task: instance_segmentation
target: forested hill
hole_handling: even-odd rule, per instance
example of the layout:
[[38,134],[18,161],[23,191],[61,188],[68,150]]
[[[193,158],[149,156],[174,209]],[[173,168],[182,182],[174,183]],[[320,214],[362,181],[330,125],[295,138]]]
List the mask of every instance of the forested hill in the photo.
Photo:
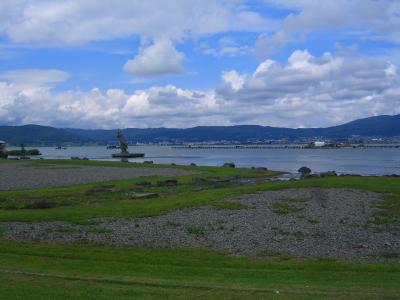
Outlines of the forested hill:
[[[144,142],[149,142],[179,140],[187,142],[206,141],[218,141],[222,140],[233,141],[246,141],[250,139],[292,139],[318,137],[337,138],[346,138],[355,135],[366,136],[389,137],[400,136],[400,115],[390,116],[385,115],[356,120],[339,126],[323,128],[305,128],[295,129],[253,125],[221,126],[202,126],[184,129],[168,128],[154,128],[144,129],[130,128],[122,130],[127,139],[131,141]],[[98,130],[68,129],[66,130],[87,138],[105,143],[115,139],[115,130]]]
[[[242,142],[254,140],[281,139],[287,139],[292,140],[302,138],[324,137],[325,138],[345,138],[357,135],[365,137],[391,137],[400,136],[400,115],[390,116],[385,115],[356,120],[342,125],[324,128],[303,128],[297,129],[252,125],[222,126],[202,126],[184,129],[170,128],[150,128],[146,129],[128,128],[122,130],[127,140],[134,142],[148,143],[149,142],[190,142],[227,141],[238,141]],[[115,134],[115,130],[61,129],[46,126],[32,125],[25,125],[23,126],[0,126],[0,140],[5,140],[8,144],[17,145],[23,143],[27,145],[75,145],[100,144],[112,143],[116,142]]]
[[0,139],[5,141],[11,145],[18,145],[23,144],[28,145],[52,146],[59,145],[67,145],[71,144],[80,145],[94,143],[90,138],[84,137],[76,134],[67,130],[59,129],[52,127],[36,125],[24,125],[22,126],[0,126]]

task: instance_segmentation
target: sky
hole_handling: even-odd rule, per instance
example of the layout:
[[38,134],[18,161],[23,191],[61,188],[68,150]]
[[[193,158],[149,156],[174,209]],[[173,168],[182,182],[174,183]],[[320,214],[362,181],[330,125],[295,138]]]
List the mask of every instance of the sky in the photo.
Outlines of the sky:
[[145,0],[0,0],[0,125],[38,124],[59,127],[84,128],[170,127],[183,128],[207,125],[230,125],[253,124],[284,127],[325,127],[341,124],[355,119],[384,114],[392,115],[400,113],[400,0],[390,0]]

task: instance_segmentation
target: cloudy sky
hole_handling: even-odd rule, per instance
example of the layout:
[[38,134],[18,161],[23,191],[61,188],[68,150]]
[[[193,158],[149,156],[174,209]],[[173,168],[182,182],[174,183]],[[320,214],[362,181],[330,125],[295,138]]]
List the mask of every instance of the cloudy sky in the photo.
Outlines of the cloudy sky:
[[167,0],[0,0],[0,125],[40,124],[61,127],[90,128],[145,127],[190,127],[200,125],[220,125],[253,124],[289,127],[315,127],[335,125],[355,119],[375,115],[400,114],[400,0]]

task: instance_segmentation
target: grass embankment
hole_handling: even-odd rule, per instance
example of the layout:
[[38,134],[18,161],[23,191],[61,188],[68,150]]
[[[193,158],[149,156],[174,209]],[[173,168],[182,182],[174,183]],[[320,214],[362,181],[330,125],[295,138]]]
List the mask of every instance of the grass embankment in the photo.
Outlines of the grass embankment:
[[0,242],[0,298],[11,299],[127,299],[135,298],[156,299],[263,299],[267,298],[302,299],[388,299],[397,297],[400,291],[400,265],[358,265],[346,264],[330,261],[296,261],[292,260],[278,261],[253,260],[243,257],[234,257],[215,252],[200,250],[160,250],[138,249],[116,249],[104,247],[39,245],[20,244]]
[[[176,168],[198,172],[198,174],[174,177],[179,182],[175,186],[158,184],[169,177],[143,177],[99,183],[84,184],[65,187],[10,191],[0,191],[0,221],[28,221],[61,220],[75,222],[82,222],[92,217],[121,216],[147,216],[157,214],[174,209],[212,203],[214,199],[219,199],[232,193],[228,190],[236,185],[226,181],[247,177],[264,177],[279,174],[276,172],[264,170],[216,167],[179,166],[144,164],[130,164],[115,162],[76,161],[31,161],[32,166],[38,168],[62,168],[78,166],[108,166],[136,168],[142,167],[151,168]],[[154,199],[134,200],[128,196],[133,192],[146,192],[157,193],[160,197]],[[215,203],[216,206],[222,203]]]
[[[227,208],[231,206],[230,202],[220,201],[225,197],[261,191],[308,187],[329,187],[353,188],[385,193],[390,193],[383,202],[379,204],[380,211],[376,216],[376,222],[382,224],[396,223],[400,215],[400,179],[393,177],[335,177],[283,182],[272,182],[249,185],[240,185],[225,179],[253,177],[263,177],[276,175],[276,172],[253,169],[239,169],[216,167],[181,166],[142,164],[130,164],[114,162],[52,160],[54,161],[32,161],[33,167],[44,168],[59,168],[85,165],[126,167],[135,168],[139,167],[154,168],[178,168],[187,170],[200,171],[200,174],[176,177],[179,185],[173,186],[157,186],[158,182],[167,177],[147,177],[79,185],[57,188],[11,191],[0,191],[0,221],[22,221],[29,222],[58,220],[81,223],[92,217],[121,217],[150,216],[181,208],[203,205],[214,205]],[[129,199],[129,192],[145,192],[158,193],[161,197],[152,199],[135,200]]]
[[[269,299],[395,299],[400,293],[400,265],[349,264],[330,261],[306,260],[293,260],[278,256],[276,261],[230,256],[216,252],[192,249],[182,250],[141,249],[131,248],[126,249],[95,246],[71,246],[27,244],[2,241],[0,245],[0,298],[9,299],[176,299]],[[272,174],[254,170],[202,167],[183,167],[187,169],[204,171],[200,174],[178,177],[178,186],[156,186],[157,182],[165,178],[151,177],[49,189],[0,192],[1,203],[13,203],[18,206],[0,209],[0,221],[26,221],[61,220],[84,223],[88,218],[104,216],[139,216],[152,215],[179,208],[213,203],[221,208],[231,207],[223,198],[262,190],[275,190],[287,188],[314,187],[341,187],[362,189],[391,194],[380,204],[381,210],[376,217],[377,223],[392,224],[398,222],[400,213],[400,182],[399,178],[379,177],[345,177],[313,179],[301,181],[265,183],[253,185],[239,185],[221,180],[227,177],[247,177],[266,176]],[[80,164],[135,167],[144,166],[117,163],[56,161],[52,162],[33,162],[39,167],[59,167]],[[137,190],[160,193],[160,198],[143,200],[127,200],[126,193]],[[37,209],[23,209],[24,203],[43,198],[56,203],[57,207]],[[140,185],[144,181],[151,182],[152,186]],[[73,199],[72,205],[62,202]],[[159,167],[154,164],[145,167]]]

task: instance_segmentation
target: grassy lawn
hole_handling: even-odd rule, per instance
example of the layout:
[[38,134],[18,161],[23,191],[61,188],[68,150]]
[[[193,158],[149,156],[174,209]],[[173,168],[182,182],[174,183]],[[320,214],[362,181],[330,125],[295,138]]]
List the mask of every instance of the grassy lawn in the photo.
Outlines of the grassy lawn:
[[184,250],[116,249],[104,247],[21,244],[1,242],[0,247],[0,292],[1,299],[128,299],[132,298],[149,299],[242,299],[246,298],[259,299],[273,298],[280,299],[395,299],[400,291],[400,265],[365,265],[347,264],[330,261],[302,261],[288,260],[278,261],[252,260],[248,258],[229,256],[216,252],[190,249]]
[[[267,259],[232,256],[217,252],[198,249],[143,249],[80,245],[70,246],[18,243],[0,240],[0,299],[204,299],[396,299],[400,293],[400,264],[353,264],[324,260],[297,260],[279,256]],[[374,218],[377,224],[398,225],[400,214],[400,179],[392,177],[336,177],[285,182],[273,182],[248,185],[239,185],[226,179],[272,176],[277,173],[257,170],[208,167],[144,165],[152,168],[169,167],[200,171],[199,174],[176,177],[178,184],[174,186],[160,186],[156,184],[167,177],[149,177],[45,189],[10,191],[0,192],[0,221],[21,221],[32,222],[50,220],[60,220],[79,223],[88,222],[88,218],[110,216],[144,216],[155,215],[179,208],[203,205],[214,205],[220,208],[243,209],[241,205],[223,201],[225,197],[267,190],[308,187],[334,187],[353,188],[385,193],[385,199],[378,205],[380,209]],[[80,165],[143,167],[143,164],[129,164],[106,162],[78,161],[36,161],[29,163],[36,167],[53,168]],[[132,191],[159,193],[159,198],[132,201],[127,195]],[[26,208],[31,204],[44,199],[53,205],[49,207]],[[285,214],[289,208],[283,205],[275,208]]]

